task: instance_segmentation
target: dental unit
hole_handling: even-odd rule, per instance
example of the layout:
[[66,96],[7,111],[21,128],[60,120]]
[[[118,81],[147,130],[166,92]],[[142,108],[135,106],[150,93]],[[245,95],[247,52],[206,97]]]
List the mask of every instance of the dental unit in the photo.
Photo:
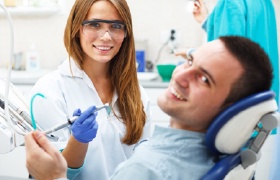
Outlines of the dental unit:
[[[11,78],[12,66],[14,59],[13,55],[14,53],[14,37],[13,26],[10,14],[9,13],[4,5],[0,3],[0,6],[4,11],[6,15],[9,22],[11,32],[10,37],[11,42],[10,45],[10,60],[9,64],[6,78],[0,78],[0,154],[7,153],[15,149],[16,147],[24,145],[24,138],[25,134],[30,132],[36,129],[45,133],[48,139],[54,142],[58,140],[57,136],[49,135],[47,134],[57,131],[70,125],[74,123],[74,121],[79,117],[77,116],[68,119],[65,123],[59,124],[49,129],[44,131],[36,121],[34,120],[32,108],[33,101],[32,100],[29,107],[29,105],[26,98],[10,81]],[[110,108],[109,104],[105,104],[102,106],[97,106],[96,108],[92,113],[96,112],[102,109],[106,109],[107,112],[109,112]]]

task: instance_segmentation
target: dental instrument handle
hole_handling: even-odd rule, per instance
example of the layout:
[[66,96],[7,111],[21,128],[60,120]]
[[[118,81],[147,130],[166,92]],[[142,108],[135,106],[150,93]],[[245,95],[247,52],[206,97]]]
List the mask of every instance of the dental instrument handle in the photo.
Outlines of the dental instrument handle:
[[[46,134],[50,134],[48,133],[54,132],[68,126],[69,125],[73,124],[74,122],[79,116],[74,116],[69,119],[68,120],[68,121],[59,125],[53,127],[43,132]],[[106,109],[110,107],[108,106],[110,105],[106,104],[103,106],[97,107],[92,113],[96,112],[104,108],[106,108]]]
[[66,127],[74,122],[78,117],[79,116],[73,116],[72,118],[68,119],[68,121],[62,124],[60,124],[49,129],[43,132],[46,134],[50,134],[48,133],[54,132],[65,127]]

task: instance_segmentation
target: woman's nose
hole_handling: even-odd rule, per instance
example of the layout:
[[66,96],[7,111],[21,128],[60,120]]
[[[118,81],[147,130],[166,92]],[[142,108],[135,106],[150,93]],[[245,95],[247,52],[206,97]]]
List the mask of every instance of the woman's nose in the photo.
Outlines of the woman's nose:
[[109,39],[107,38],[112,38],[108,30],[106,30],[102,36],[99,38],[104,38]]

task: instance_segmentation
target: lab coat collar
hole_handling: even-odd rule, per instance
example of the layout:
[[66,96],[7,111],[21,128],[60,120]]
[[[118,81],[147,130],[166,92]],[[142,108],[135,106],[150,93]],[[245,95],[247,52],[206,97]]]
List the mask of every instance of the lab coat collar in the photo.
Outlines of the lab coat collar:
[[[84,77],[87,76],[85,72],[78,66],[72,58],[70,58],[70,61],[68,58],[63,61],[63,62],[58,68],[61,74],[66,76],[79,78],[84,79],[84,80],[88,85],[90,87],[95,91],[96,91],[92,83],[89,78]],[[114,109],[118,109],[117,104],[116,106],[116,102],[118,98],[118,96],[116,90],[114,90],[112,101],[112,106]],[[71,70],[70,67],[70,62],[71,64]],[[72,74],[71,72],[72,69]]]
[[[69,61],[68,57],[67,59],[65,59],[61,65],[60,65],[58,69],[59,69],[60,73],[66,76],[76,77],[81,78],[83,78],[84,71],[78,66],[72,58],[71,57]],[[71,62],[71,67],[70,65]]]
[[116,103],[116,102],[118,98],[118,94],[117,96],[116,88],[113,93],[112,102],[112,106],[115,110],[116,108],[118,112],[119,111],[118,107]]

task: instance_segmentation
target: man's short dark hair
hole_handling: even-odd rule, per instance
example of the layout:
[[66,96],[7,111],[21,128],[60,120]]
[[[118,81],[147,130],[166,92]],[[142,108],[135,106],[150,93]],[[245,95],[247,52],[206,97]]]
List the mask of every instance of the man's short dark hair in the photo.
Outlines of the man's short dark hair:
[[[265,91],[270,89],[272,83],[273,75],[273,69],[270,60],[268,56],[260,45],[254,42],[247,38],[238,36],[223,36],[219,38],[224,44],[229,53],[233,55],[240,63],[244,70],[241,75],[233,85],[228,97],[227,98],[224,103],[225,105],[229,103],[233,103],[247,96],[260,92]],[[230,76],[230,74],[226,75],[224,76]]]

